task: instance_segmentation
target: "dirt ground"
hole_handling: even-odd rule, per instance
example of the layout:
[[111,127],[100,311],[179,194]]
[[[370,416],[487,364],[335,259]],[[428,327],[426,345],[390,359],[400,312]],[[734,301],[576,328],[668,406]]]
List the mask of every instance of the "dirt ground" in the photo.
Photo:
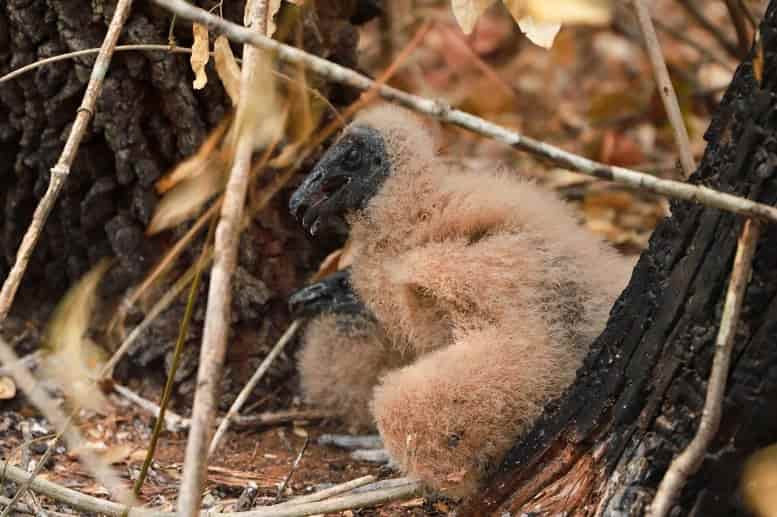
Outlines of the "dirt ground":
[[[487,12],[471,36],[461,35],[445,2],[420,2],[412,9],[402,10],[408,0],[397,2],[390,31],[377,20],[364,27],[361,41],[363,68],[375,76],[392,62],[426,19],[434,23],[418,47],[402,65],[390,83],[416,93],[445,100],[477,115],[596,160],[654,173],[662,178],[681,179],[673,138],[653,83],[649,62],[639,42],[639,32],[630,17],[622,17],[609,29],[563,29],[550,52],[530,45],[501,8]],[[334,419],[305,421],[230,431],[208,470],[205,506],[231,512],[239,496],[252,483],[258,488],[254,505],[275,503],[279,484],[292,472],[291,478],[280,500],[369,474],[384,478],[398,476],[387,467],[354,460],[347,451],[316,443],[321,434],[348,431]],[[667,201],[567,171],[460,130],[446,129],[440,131],[446,153],[453,162],[474,167],[493,167],[495,161],[516,169],[559,193],[579,210],[581,224],[633,257],[645,247],[654,226],[668,211]],[[686,42],[661,31],[661,41],[678,90],[696,156],[704,149],[703,132],[737,62],[718,48],[714,38],[695,23],[673,0],[659,0],[656,7],[673,26],[714,54],[714,59]],[[148,445],[153,417],[112,393],[110,410],[103,414],[86,414],[78,424],[91,445],[114,466],[123,479],[135,479]],[[24,448],[25,440],[49,436],[51,429],[20,395],[0,401],[0,456],[16,465],[24,458],[37,461],[45,448],[41,439]],[[173,510],[180,481],[186,434],[164,432],[142,499],[149,506]],[[292,347],[279,358],[267,380],[257,388],[249,405],[255,412],[305,408],[300,404]],[[91,495],[105,496],[105,490],[88,477],[74,455],[60,447],[40,476]],[[337,516],[432,516],[448,514],[456,505],[445,499],[417,498],[372,509],[350,510]],[[158,401],[163,377],[157,373],[147,374],[139,366],[123,371],[132,386],[150,400]],[[708,14],[733,39],[723,1],[709,6]],[[64,512],[71,510],[42,498],[42,507]],[[174,410],[186,414],[189,409],[186,401],[174,399]],[[291,467],[307,439],[308,444],[296,470]],[[0,495],[12,496],[14,488],[6,483]],[[252,359],[261,359],[266,351],[249,350]],[[237,380],[228,391],[231,398],[241,388]]]

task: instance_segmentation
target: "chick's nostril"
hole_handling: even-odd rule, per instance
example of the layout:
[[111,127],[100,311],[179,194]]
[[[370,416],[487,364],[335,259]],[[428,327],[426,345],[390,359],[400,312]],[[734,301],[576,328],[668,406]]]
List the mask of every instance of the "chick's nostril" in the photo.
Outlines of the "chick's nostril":
[[350,178],[346,176],[333,176],[323,180],[321,186],[321,191],[326,194],[331,194],[337,191],[345,185],[350,182]]

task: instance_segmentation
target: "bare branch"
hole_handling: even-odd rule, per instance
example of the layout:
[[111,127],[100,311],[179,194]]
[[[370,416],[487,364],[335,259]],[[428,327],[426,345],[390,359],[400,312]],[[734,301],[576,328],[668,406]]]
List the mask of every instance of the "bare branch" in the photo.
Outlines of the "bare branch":
[[645,42],[647,50],[653,70],[655,80],[669,120],[672,127],[682,166],[686,177],[690,177],[696,168],[690,146],[689,139],[676,94],[669,75],[667,67],[650,14],[644,0],[632,0],[637,17]]
[[[225,355],[232,294],[232,276],[236,267],[240,227],[251,168],[251,160],[254,148],[254,133],[246,130],[237,141],[234,159],[227,184],[214,244],[215,256],[209,286],[209,291],[197,379],[197,387],[192,411],[191,428],[188,437],[178,504],[179,515],[194,517],[199,512],[208,458],[208,442],[216,415],[218,390]],[[241,94],[238,111],[246,107],[260,69],[261,49],[245,44],[243,51],[244,60],[241,75]],[[247,0],[244,18],[249,34],[266,34],[268,0]]]
[[132,0],[119,0],[116,5],[114,14],[95,62],[88,85],[65,145],[56,165],[51,170],[51,176],[47,190],[34,211],[31,222],[18,249],[15,262],[0,291],[0,323],[4,320],[9,312],[19,286],[42,230],[71,170],[71,167],[92,115],[119,36],[130,11]]
[[732,347],[746,287],[750,277],[752,262],[759,234],[758,223],[747,219],[739,239],[736,254],[727,292],[719,331],[715,345],[715,352],[703,410],[697,433],[684,451],[674,459],[664,476],[649,511],[649,517],[663,517],[668,515],[674,501],[689,477],[697,471],[703,460],[706,451],[718,430],[721,417],[722,405],[729,367]]
[[[292,501],[274,506],[260,508],[253,511],[220,513],[210,512],[201,512],[202,517],[301,517],[319,514],[339,512],[350,509],[375,506],[396,500],[407,499],[418,495],[421,491],[420,483],[410,480],[404,480],[400,485],[330,499],[296,504]],[[36,478],[30,487],[37,492],[81,510],[118,517],[178,517],[176,513],[136,507],[128,507],[124,505],[90,496],[62,486],[47,480]],[[30,479],[30,474],[20,468],[5,463],[0,465],[0,480],[8,479],[17,483],[23,483]]]
[[235,418],[255,387],[267,371],[272,363],[292,338],[296,332],[300,324],[300,320],[295,320],[287,329],[270,352],[268,354],[239,394],[231,406],[228,412],[222,420],[210,444],[208,455],[212,457],[228,429],[231,421]]
[[258,34],[192,6],[183,0],[153,0],[158,4],[186,19],[197,21],[223,33],[232,40],[242,43],[249,43],[258,47],[274,51],[281,61],[304,66],[320,76],[363,90],[375,89],[384,99],[501,142],[521,150],[541,156],[565,167],[605,180],[617,182],[638,189],[674,198],[698,203],[747,216],[777,222],[777,212],[776,208],[701,186],[666,180],[625,168],[599,163],[563,150],[559,148],[530,138],[466,112],[452,108],[441,101],[420,97],[386,85],[376,86],[374,81],[365,76],[347,68]]

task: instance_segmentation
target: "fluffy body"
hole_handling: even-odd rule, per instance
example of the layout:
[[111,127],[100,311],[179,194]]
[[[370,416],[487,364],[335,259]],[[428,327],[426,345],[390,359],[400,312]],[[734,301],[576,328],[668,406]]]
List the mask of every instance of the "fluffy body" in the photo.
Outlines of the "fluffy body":
[[[474,489],[485,471],[500,461],[512,443],[525,432],[549,401],[559,396],[573,380],[593,339],[602,330],[610,308],[627,281],[630,263],[579,227],[567,205],[550,192],[513,174],[485,171],[446,170],[435,157],[433,140],[412,115],[396,108],[383,107],[366,111],[351,126],[376,128],[383,138],[392,171],[363,209],[348,214],[353,250],[350,281],[354,292],[378,322],[373,329],[376,345],[362,335],[356,337],[330,327],[310,327],[301,357],[303,386],[309,401],[343,409],[344,417],[362,425],[370,411],[390,455],[408,475],[423,480],[432,487],[462,494]],[[319,361],[332,363],[321,373],[310,365]],[[406,359],[393,362],[386,358],[397,352]],[[328,382],[327,392],[310,388]],[[341,354],[337,346],[354,352]],[[379,361],[371,350],[381,350]]]

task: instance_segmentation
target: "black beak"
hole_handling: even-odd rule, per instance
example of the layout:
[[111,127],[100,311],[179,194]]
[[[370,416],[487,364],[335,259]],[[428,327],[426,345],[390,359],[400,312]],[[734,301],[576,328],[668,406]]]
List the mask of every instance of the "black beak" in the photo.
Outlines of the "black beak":
[[295,191],[291,197],[289,203],[289,210],[292,216],[299,220],[302,218],[310,207],[320,202],[323,197],[319,184],[324,172],[317,165]]
[[311,317],[324,312],[347,313],[359,313],[364,311],[363,304],[359,301],[349,284],[349,273],[346,269],[329,276],[319,282],[303,288],[293,294],[289,299],[289,309],[294,318]]

